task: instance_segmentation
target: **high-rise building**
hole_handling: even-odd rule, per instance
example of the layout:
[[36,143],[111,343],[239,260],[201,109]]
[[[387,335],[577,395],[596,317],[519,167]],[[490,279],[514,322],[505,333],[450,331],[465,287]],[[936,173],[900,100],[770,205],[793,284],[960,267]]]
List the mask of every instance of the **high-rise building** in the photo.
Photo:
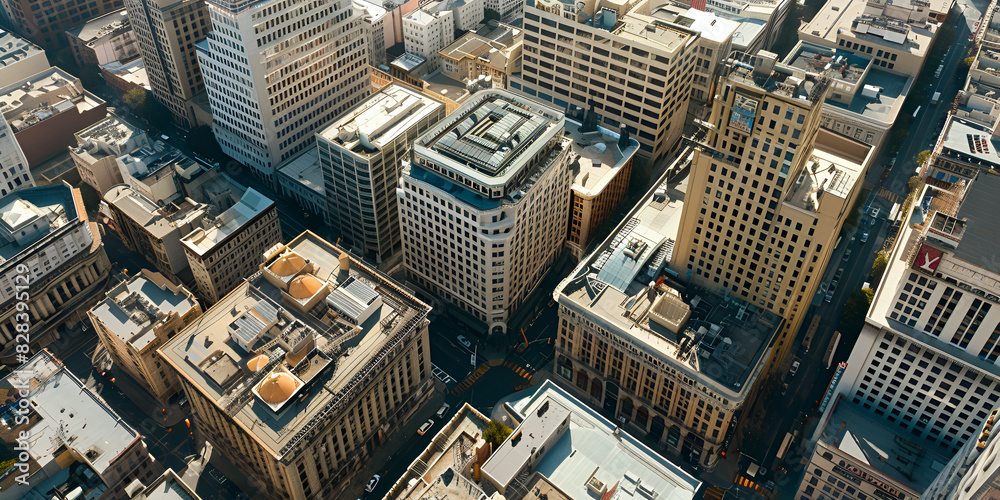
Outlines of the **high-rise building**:
[[555,0],[537,0],[525,6],[522,72],[511,77],[510,88],[538,98],[582,121],[584,112],[593,106],[605,127],[616,131],[624,124],[641,144],[639,155],[656,160],[666,157],[681,137],[688,110],[693,78],[698,71],[696,67],[699,33],[688,28],[660,20],[649,15],[649,0],[614,2],[610,0],[588,0],[581,8]]
[[0,60],[4,63],[0,70],[0,86],[19,81],[45,70],[50,67],[44,50],[32,43],[7,31],[0,29]]
[[922,500],[985,500],[1000,497],[1000,463],[996,459],[1000,450],[998,434],[993,432],[993,426],[998,423],[998,416],[1000,409],[994,409],[987,420],[981,424],[975,440],[969,440],[938,474],[934,480],[921,497]]
[[258,272],[235,288],[187,328],[160,348],[160,353],[178,374],[199,428],[209,441],[247,475],[257,478],[268,497],[297,500],[344,497],[341,489],[379,446],[434,392],[426,316],[430,309],[395,282],[308,231],[265,255]]
[[275,203],[252,188],[248,188],[237,203],[216,217],[206,217],[203,222],[204,227],[195,229],[181,239],[201,298],[213,305],[246,278],[254,274],[266,251],[281,241],[282,234]]
[[101,341],[116,365],[142,384],[160,401],[164,403],[181,389],[175,372],[166,367],[157,353],[157,348],[171,338],[203,313],[195,296],[182,286],[175,285],[158,273],[142,270],[126,280],[107,291],[106,298],[91,309],[88,314]]
[[78,145],[69,147],[70,155],[82,180],[101,194],[106,193],[115,185],[124,183],[119,157],[123,157],[134,151],[144,147],[152,149],[153,145],[145,132],[109,113],[106,118],[74,134]]
[[0,265],[0,321],[0,359],[9,364],[15,361],[15,346],[20,345],[17,315],[18,292],[23,293],[23,275],[29,282],[27,307],[31,317],[30,328],[27,334],[34,346],[43,347],[54,340],[52,334],[58,326],[69,320],[69,315],[97,294],[102,293],[111,265],[101,241],[101,233],[96,222],[89,222],[80,191],[64,183],[20,190],[0,198],[0,246],[6,258]]
[[[903,215],[903,224],[853,352],[836,391],[866,411],[889,421],[916,436],[933,441],[950,454],[977,437],[977,430],[1000,399],[1000,269],[995,258],[996,213],[1000,206],[995,195],[1000,186],[1000,177],[983,171],[975,179],[953,183],[931,182],[918,191],[911,209]],[[953,135],[945,140],[953,151],[963,150],[970,159],[988,154],[977,152],[985,138],[961,134],[961,145]]]
[[276,166],[314,144],[315,132],[368,95],[368,42],[363,24],[364,11],[353,8],[350,0],[326,2],[295,0],[283,3],[269,3],[241,0],[209,0],[212,29],[206,40],[197,44],[199,61],[213,115],[213,130],[221,148],[227,155],[249,167],[253,175],[277,188]]
[[399,264],[402,250],[396,192],[400,162],[406,158],[413,143],[429,128],[445,117],[445,105],[403,85],[392,84],[364,100],[316,135],[319,154],[327,196],[327,224],[339,231],[347,246],[384,268]]
[[568,164],[571,141],[564,136],[565,115],[549,107],[503,90],[485,90],[472,95],[464,105],[429,130],[414,143],[411,161],[404,162],[398,201],[406,272],[410,279],[487,324],[491,331],[505,331],[507,320],[537,286],[563,247],[567,233],[556,229],[567,225],[571,179]]
[[164,469],[149,453],[140,433],[128,424],[82,381],[49,352],[43,349],[0,380],[0,389],[12,403],[7,410],[11,423],[4,426],[3,437],[8,446],[17,446],[25,432],[30,438],[19,452],[27,456],[27,480],[23,484],[17,479],[22,473],[16,466],[0,480],[0,499],[83,498],[97,500],[127,500],[126,487],[136,480],[159,476]]
[[392,21],[386,8],[382,3],[366,0],[354,0],[355,9],[360,7],[363,12],[363,25],[368,32],[369,44],[369,64],[376,68],[387,63],[386,49],[387,45],[386,40],[386,29],[387,19],[390,24]]
[[423,74],[429,74],[440,68],[441,64],[439,52],[454,41],[455,29],[454,10],[427,10],[420,8],[409,13],[403,19],[403,29],[406,53],[415,55],[425,60],[422,67]]
[[0,172],[3,176],[3,181],[0,181],[0,195],[4,195],[20,189],[34,187],[34,180],[30,172],[29,165],[22,149],[16,138],[14,133],[7,121],[0,118],[0,152]]
[[819,128],[822,106],[830,81],[797,68],[776,64],[772,53],[763,52],[734,62],[727,77],[720,83],[704,143],[696,149],[688,193],[697,194],[700,203],[686,203],[670,265],[686,283],[729,293],[786,319],[776,344],[772,364],[780,362],[791,346],[821,280],[817,279],[828,263],[843,224],[858,195],[874,148]]
[[78,64],[82,67],[93,64],[102,65],[114,62],[124,63],[140,57],[138,43],[132,30],[126,10],[122,8],[99,17],[91,19],[65,32],[71,50]]
[[212,28],[205,0],[125,0],[125,6],[128,12],[133,32],[138,41],[149,81],[156,99],[170,110],[175,122],[187,128],[198,125],[192,101],[194,95],[206,90],[196,53],[195,44],[204,40],[207,33]]
[[46,49],[55,49],[66,45],[65,31],[85,21],[122,8],[123,4],[122,0],[100,0],[96,1],[78,0],[59,0],[44,7],[30,0],[2,0],[0,3],[14,31]]

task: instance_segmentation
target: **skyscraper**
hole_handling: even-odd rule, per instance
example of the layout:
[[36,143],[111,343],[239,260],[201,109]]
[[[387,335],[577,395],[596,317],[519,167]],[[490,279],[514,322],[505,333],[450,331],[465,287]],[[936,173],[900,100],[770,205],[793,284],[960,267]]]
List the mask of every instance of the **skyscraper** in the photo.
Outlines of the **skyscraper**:
[[244,0],[210,0],[209,5],[212,29],[206,40],[197,44],[199,60],[213,114],[213,130],[221,148],[227,155],[249,167],[253,175],[277,188],[275,166],[314,145],[314,132],[367,96],[368,81],[368,45],[363,24],[364,11],[352,9],[350,0],[323,2],[301,0],[267,3]]

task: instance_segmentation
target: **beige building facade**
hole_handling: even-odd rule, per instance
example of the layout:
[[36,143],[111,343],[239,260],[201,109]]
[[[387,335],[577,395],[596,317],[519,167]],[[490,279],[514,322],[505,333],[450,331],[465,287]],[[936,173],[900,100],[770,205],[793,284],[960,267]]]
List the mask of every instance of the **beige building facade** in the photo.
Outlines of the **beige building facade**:
[[511,74],[520,72],[522,57],[523,29],[499,23],[495,28],[469,32],[439,51],[442,73],[452,78],[462,81],[474,80],[484,76],[490,77],[493,87],[506,88]]
[[151,142],[145,132],[134,127],[113,114],[109,114],[106,118],[87,128],[75,133],[77,145],[69,148],[70,155],[83,181],[92,187],[100,194],[107,193],[113,186],[124,183],[121,167],[118,158],[142,147],[152,147]]

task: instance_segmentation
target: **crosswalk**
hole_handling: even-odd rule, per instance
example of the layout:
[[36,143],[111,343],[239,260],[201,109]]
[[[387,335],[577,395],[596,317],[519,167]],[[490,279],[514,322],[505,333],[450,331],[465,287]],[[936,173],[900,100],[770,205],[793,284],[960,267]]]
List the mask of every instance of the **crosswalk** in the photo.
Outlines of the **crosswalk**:
[[[483,363],[471,374],[467,378],[457,385],[450,391],[452,395],[458,395],[469,389],[480,377],[493,367],[502,366],[511,370],[519,376],[525,379],[525,384],[515,387],[515,391],[530,387],[532,379],[532,372],[514,362],[500,359],[494,359]],[[455,379],[449,377],[453,383]],[[432,368],[437,369],[433,364]],[[437,370],[434,375],[437,376]]]
[[477,368],[477,369],[458,385],[452,389],[451,394],[457,396],[466,390],[491,368],[488,363],[484,363]]
[[709,485],[704,493],[703,498],[705,500],[723,500],[726,491],[716,486]]
[[883,187],[880,187],[877,195],[887,200],[891,203],[896,203],[900,202],[900,196],[888,189]]
[[456,382],[456,380],[440,368],[432,363],[432,374],[442,382],[446,384],[451,384]]

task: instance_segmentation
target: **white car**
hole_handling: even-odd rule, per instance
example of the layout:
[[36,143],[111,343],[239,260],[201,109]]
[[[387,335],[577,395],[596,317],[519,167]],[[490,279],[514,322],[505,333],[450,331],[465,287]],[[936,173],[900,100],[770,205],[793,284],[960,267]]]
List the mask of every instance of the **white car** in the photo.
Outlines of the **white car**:
[[372,477],[366,485],[365,490],[368,493],[372,493],[377,486],[380,480],[380,475],[377,474],[372,476]]
[[861,239],[859,240],[863,243],[866,242],[869,237],[871,231],[866,229],[863,233]]
[[467,348],[470,348],[472,344],[471,343],[465,336],[459,335],[456,340],[462,345]]
[[800,362],[798,361],[794,361],[792,365],[790,371],[790,373],[793,377],[797,372],[799,368],[800,364]]
[[440,409],[436,412],[436,416],[439,418],[443,418],[447,413],[450,407],[451,406],[446,403],[439,408]]
[[418,434],[422,436],[423,435],[432,427],[434,423],[433,419],[431,419],[422,424],[421,426],[418,430]]

